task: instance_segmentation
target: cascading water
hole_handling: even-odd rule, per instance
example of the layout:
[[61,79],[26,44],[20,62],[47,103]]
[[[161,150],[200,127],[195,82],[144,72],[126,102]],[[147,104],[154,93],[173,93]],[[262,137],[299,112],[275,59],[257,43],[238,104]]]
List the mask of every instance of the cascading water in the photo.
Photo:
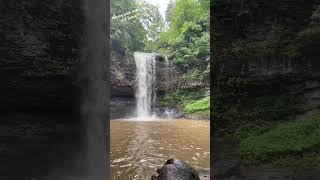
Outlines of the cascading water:
[[135,52],[134,57],[136,65],[136,93],[135,91],[136,102],[137,118],[151,118],[153,114],[152,113],[153,106],[156,98],[156,92],[155,88],[156,78],[155,68],[156,64],[156,54],[154,53],[147,53]]
[[[167,95],[171,93],[171,86],[172,88],[171,79],[171,63],[168,57],[169,56],[165,56],[165,72],[166,88],[166,93]],[[168,107],[166,109],[165,107],[164,116],[166,118],[170,118],[168,119],[172,118],[173,111],[174,110]]]
[[165,72],[166,86],[166,94],[169,94],[171,91],[171,64],[168,57],[166,55],[165,58],[165,66],[166,74]]

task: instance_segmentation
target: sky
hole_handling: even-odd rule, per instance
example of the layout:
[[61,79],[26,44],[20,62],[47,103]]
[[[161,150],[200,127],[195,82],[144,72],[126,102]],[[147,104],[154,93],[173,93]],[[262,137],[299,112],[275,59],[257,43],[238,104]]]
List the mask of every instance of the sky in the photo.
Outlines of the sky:
[[168,3],[169,5],[170,0],[145,0],[145,1],[150,3],[158,7],[161,14],[164,19],[165,19],[165,14]]

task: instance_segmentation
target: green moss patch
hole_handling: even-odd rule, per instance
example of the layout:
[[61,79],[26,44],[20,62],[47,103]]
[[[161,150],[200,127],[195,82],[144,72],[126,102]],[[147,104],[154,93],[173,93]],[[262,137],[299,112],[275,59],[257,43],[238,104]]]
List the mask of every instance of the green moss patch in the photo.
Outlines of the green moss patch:
[[206,97],[202,99],[194,101],[187,103],[184,107],[184,111],[187,113],[201,113],[203,112],[207,114],[208,116],[210,113],[210,96]]
[[243,140],[240,145],[242,162],[245,164],[251,164],[258,165],[263,163],[270,162],[278,161],[283,158],[289,157],[296,157],[300,158],[306,153],[310,153],[316,151],[320,146],[320,114],[317,114],[304,119],[296,120],[292,122],[283,123],[276,127],[260,135],[255,136],[251,136]]
[[170,94],[167,95],[159,100],[157,104],[158,107],[184,107],[185,105],[196,101],[196,100],[204,98],[204,92],[203,92],[200,90],[195,89],[193,90],[185,90],[179,89],[174,92]]

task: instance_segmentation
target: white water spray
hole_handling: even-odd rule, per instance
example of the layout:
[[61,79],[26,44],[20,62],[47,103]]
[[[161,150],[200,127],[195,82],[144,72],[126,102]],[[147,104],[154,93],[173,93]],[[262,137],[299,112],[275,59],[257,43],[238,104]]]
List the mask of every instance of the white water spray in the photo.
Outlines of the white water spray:
[[136,65],[136,90],[135,94],[136,98],[137,118],[142,119],[147,118],[151,118],[153,114],[152,113],[153,106],[156,98],[156,92],[155,88],[156,78],[156,74],[155,70],[156,64],[156,54],[154,53],[147,53],[135,52],[134,57]]

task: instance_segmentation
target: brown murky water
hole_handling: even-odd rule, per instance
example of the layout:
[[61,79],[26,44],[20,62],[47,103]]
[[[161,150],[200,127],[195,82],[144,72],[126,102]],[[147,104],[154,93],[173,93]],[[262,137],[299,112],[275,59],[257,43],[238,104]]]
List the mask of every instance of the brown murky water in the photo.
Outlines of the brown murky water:
[[111,179],[114,180],[149,180],[150,176],[154,174],[156,169],[162,166],[166,161],[168,159],[173,157],[184,160],[196,168],[210,169],[210,126],[208,121],[199,121],[183,119],[173,119],[171,120],[143,121],[117,120],[111,120],[111,145],[110,153]]

